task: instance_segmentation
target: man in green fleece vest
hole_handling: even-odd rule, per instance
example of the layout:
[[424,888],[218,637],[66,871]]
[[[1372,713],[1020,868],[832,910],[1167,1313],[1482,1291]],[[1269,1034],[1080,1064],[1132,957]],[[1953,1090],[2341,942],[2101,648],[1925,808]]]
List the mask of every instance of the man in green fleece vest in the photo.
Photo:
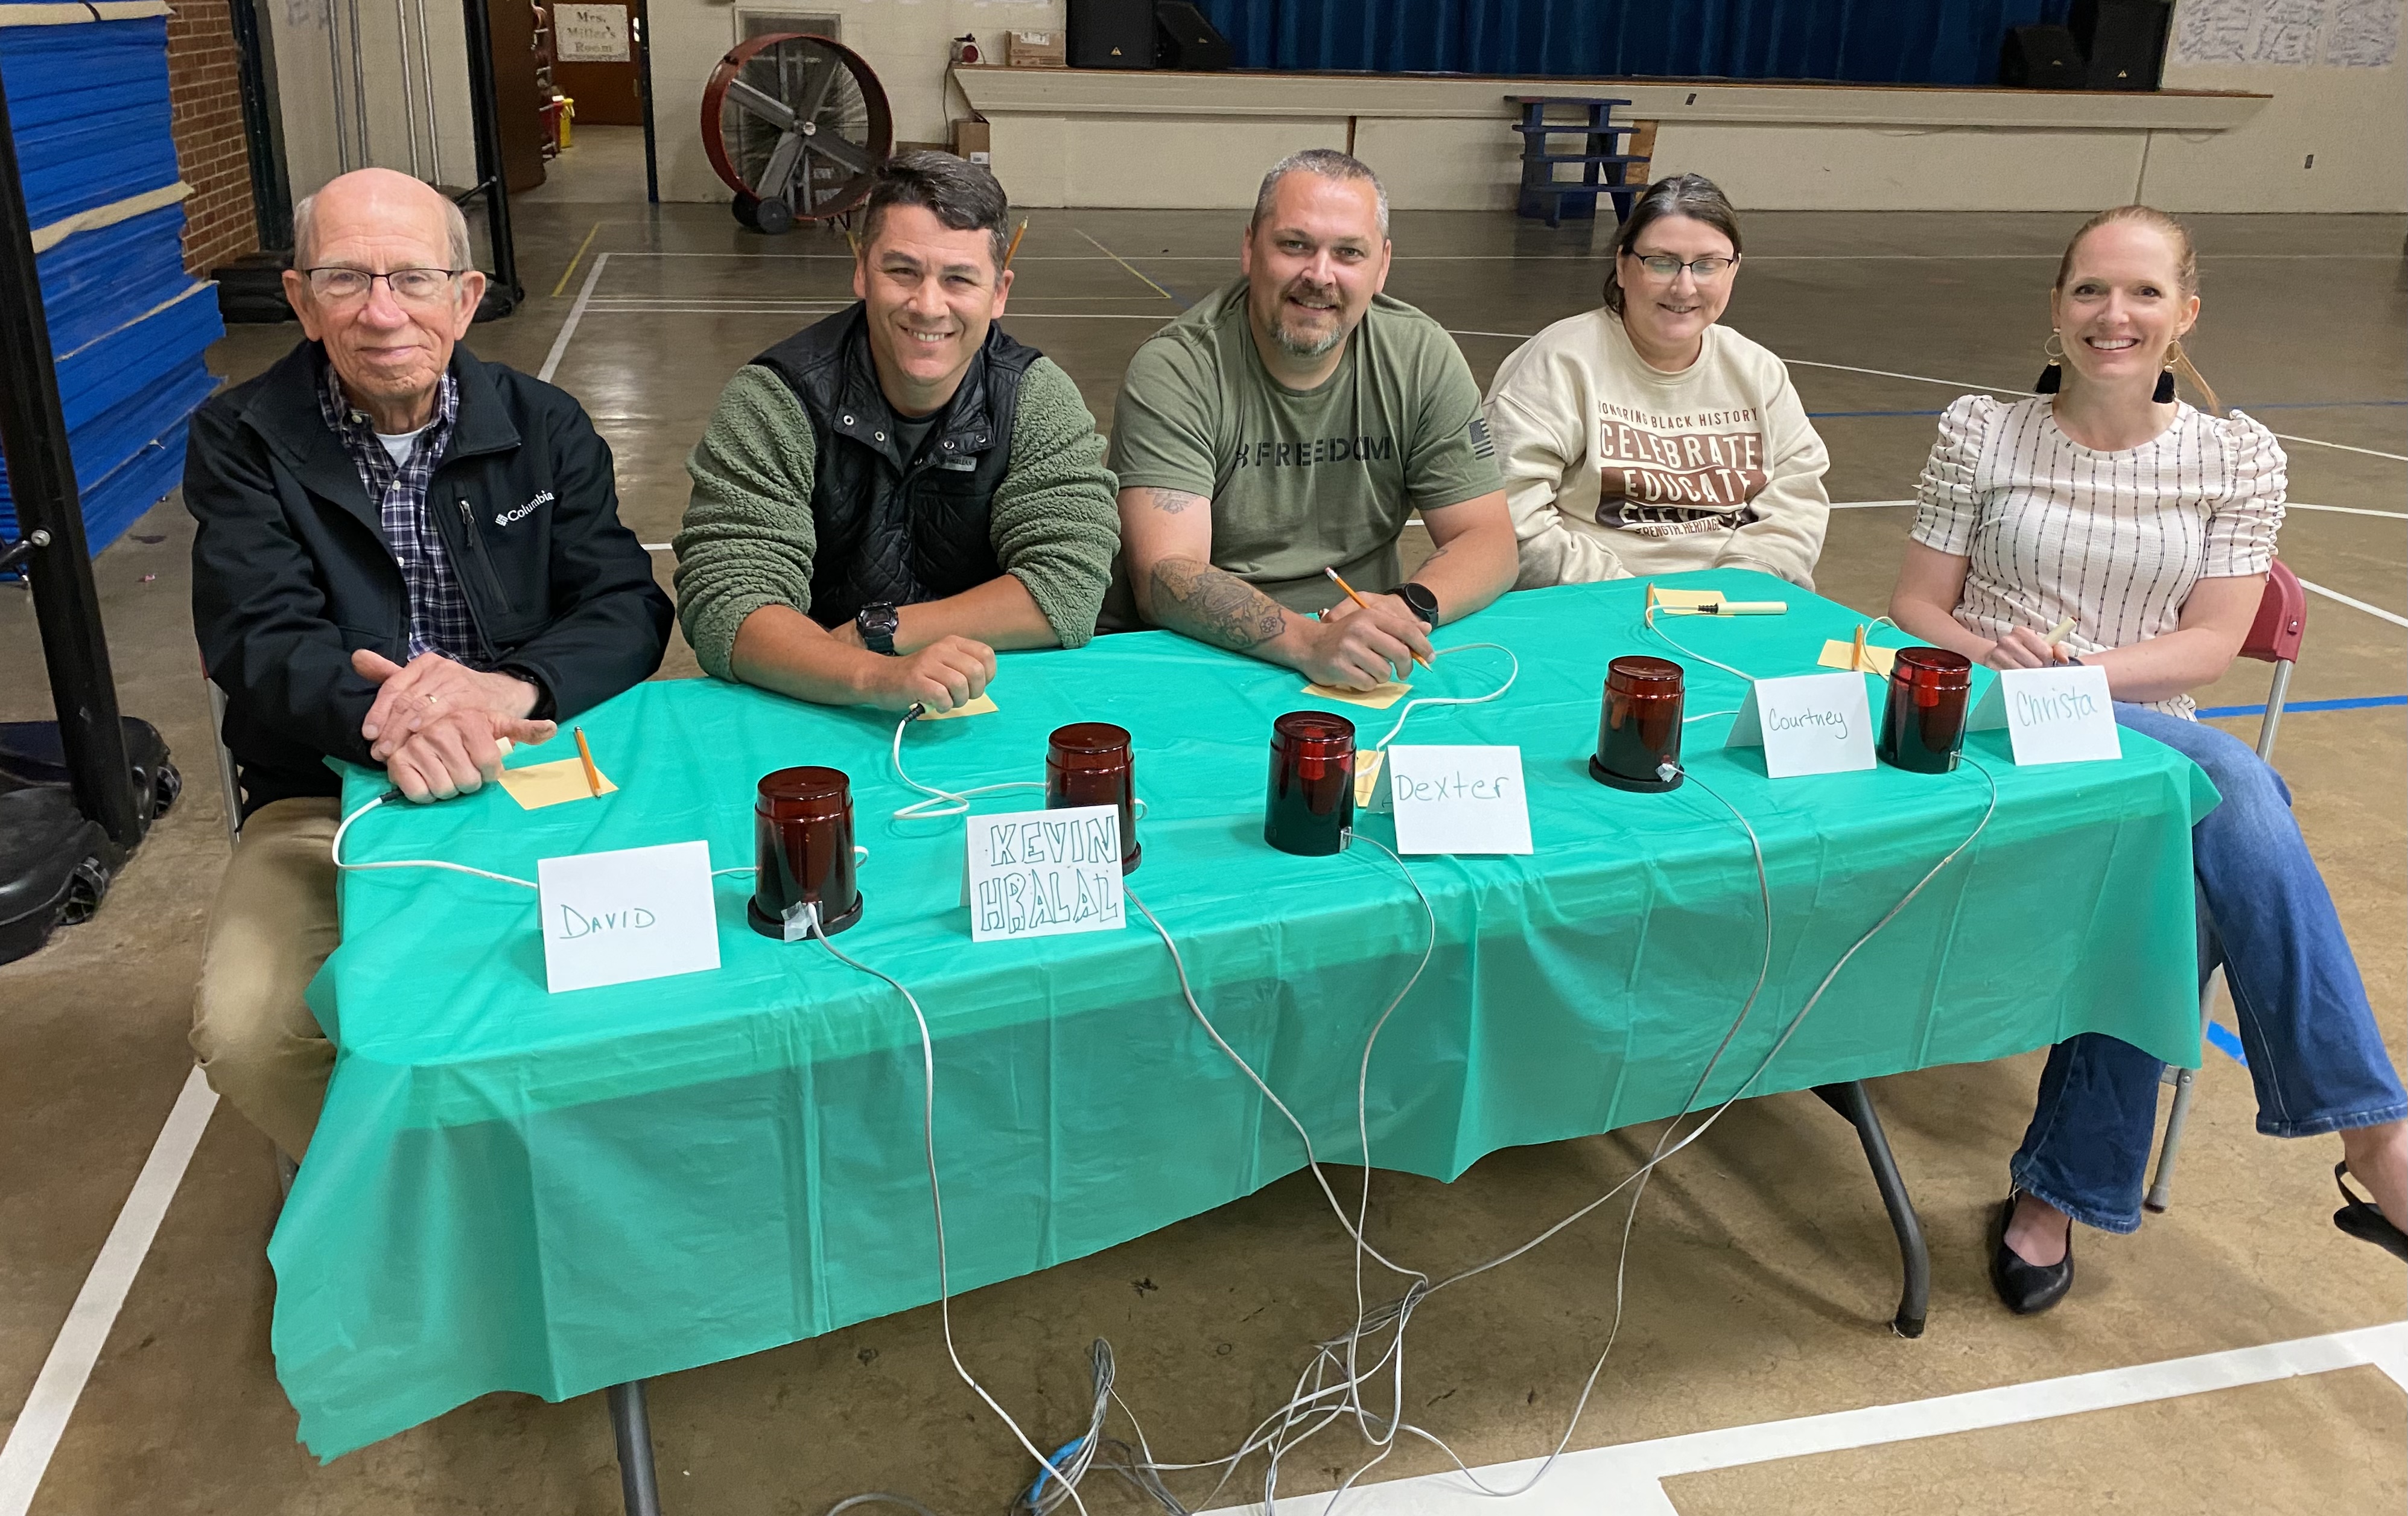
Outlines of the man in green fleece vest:
[[819,703],[949,711],[979,697],[995,672],[995,650],[1081,645],[1092,638],[1118,541],[1114,476],[1103,466],[1104,445],[1074,383],[1057,366],[998,330],[1013,276],[1005,266],[1007,199],[989,171],[946,153],[902,153],[882,166],[867,204],[853,282],[857,303],[767,350],[731,380],[688,466],[694,492],[675,544],[679,616],[705,671]]

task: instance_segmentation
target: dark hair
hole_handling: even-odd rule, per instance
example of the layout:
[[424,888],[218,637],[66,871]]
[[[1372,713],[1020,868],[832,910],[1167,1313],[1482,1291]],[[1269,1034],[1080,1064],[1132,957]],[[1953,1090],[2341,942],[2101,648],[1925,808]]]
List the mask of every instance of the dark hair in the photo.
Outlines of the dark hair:
[[1609,267],[1603,290],[1604,304],[1618,316],[1623,309],[1623,292],[1618,280],[1618,256],[1631,251],[1640,235],[1657,221],[1673,215],[1696,220],[1722,233],[1730,242],[1734,256],[1742,251],[1738,218],[1729,201],[1716,184],[1699,174],[1684,174],[1658,180],[1647,188],[1620,229],[1613,246],[1614,258]]
[[896,206],[915,206],[929,210],[944,226],[956,231],[984,230],[989,234],[994,262],[999,273],[1007,252],[1008,196],[989,169],[944,152],[913,151],[894,155],[877,167],[864,210],[860,246],[864,254],[875,240],[885,212]]

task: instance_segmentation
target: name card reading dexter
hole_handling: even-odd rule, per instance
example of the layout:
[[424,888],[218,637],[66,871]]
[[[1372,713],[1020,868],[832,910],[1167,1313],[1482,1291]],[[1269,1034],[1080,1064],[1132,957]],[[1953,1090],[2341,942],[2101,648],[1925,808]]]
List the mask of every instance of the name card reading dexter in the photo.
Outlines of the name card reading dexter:
[[721,966],[708,845],[700,841],[540,859],[537,865],[548,988],[552,993],[715,969]]
[[1394,808],[1398,852],[1408,854],[1530,854],[1533,850],[1520,751],[1517,746],[1474,745],[1390,745],[1386,787]]
[[2083,665],[2070,665],[2057,668],[2001,671],[1967,722],[1970,729],[2008,729],[2014,763],[2025,766],[2120,758],[2120,742],[2104,669]]
[[974,941],[1006,940],[1120,929],[1125,925],[1121,864],[1122,848],[1117,807],[1103,805],[968,816],[966,887]]
[[1763,746],[1769,777],[1777,778],[1874,769],[1876,764],[1865,676],[1852,671],[1756,680],[1725,744],[1727,747]]

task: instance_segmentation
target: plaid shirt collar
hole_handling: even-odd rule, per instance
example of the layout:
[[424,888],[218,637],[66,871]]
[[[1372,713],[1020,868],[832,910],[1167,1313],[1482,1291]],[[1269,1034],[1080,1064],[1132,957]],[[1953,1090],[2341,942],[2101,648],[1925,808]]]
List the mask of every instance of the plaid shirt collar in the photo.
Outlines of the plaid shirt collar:
[[404,576],[409,604],[408,654],[412,658],[430,650],[464,663],[476,663],[483,646],[462,585],[450,561],[430,509],[429,489],[435,469],[444,455],[458,418],[458,383],[448,368],[438,383],[434,418],[417,437],[407,461],[396,463],[379,438],[371,420],[349,403],[332,363],[322,362],[319,402],[322,417],[342,442],[371,500],[377,502],[383,535]]

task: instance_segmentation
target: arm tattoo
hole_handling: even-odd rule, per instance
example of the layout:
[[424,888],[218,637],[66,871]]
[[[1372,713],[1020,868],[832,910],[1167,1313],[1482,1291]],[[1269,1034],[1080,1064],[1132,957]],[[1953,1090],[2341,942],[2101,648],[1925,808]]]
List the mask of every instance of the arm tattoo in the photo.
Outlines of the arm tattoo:
[[1176,514],[1194,505],[1204,502],[1207,498],[1190,493],[1161,488],[1148,487],[1141,491],[1154,508],[1166,513]]
[[1278,637],[1286,626],[1281,606],[1236,576],[1192,559],[1172,557],[1155,564],[1151,575],[1155,618],[1163,625],[1228,650],[1246,652]]

